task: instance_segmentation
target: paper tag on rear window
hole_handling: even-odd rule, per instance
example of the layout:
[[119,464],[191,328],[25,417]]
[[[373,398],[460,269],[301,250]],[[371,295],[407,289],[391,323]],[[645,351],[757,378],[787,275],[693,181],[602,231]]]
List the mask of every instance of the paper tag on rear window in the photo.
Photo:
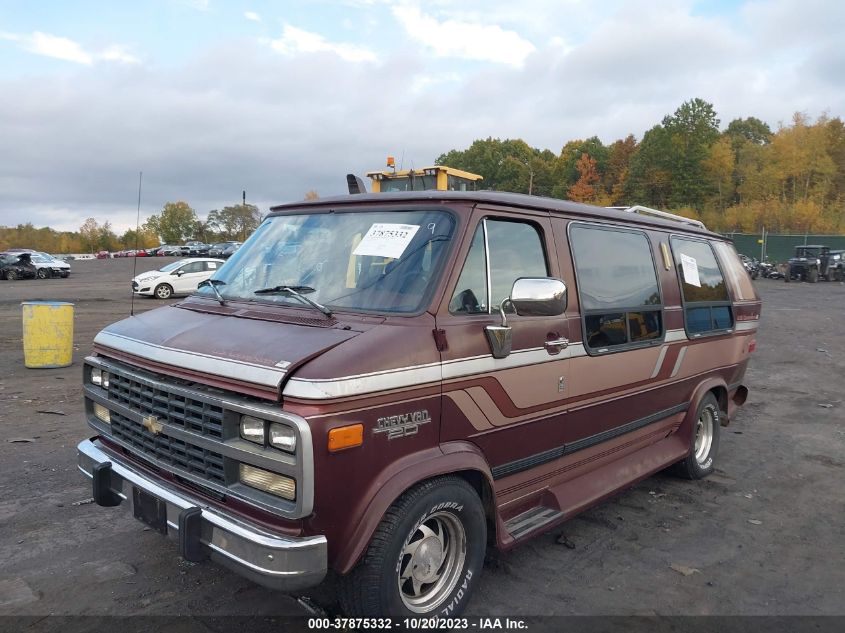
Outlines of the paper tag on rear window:
[[375,223],[370,228],[353,252],[353,255],[385,257],[396,259],[400,258],[420,227],[415,225],[384,223]]
[[684,279],[686,283],[697,287],[701,287],[697,263],[695,258],[682,254],[680,255]]

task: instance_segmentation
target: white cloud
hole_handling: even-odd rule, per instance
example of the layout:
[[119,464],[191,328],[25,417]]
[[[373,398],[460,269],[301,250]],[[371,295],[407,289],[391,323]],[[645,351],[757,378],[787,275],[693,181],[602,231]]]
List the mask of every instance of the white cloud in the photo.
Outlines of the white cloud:
[[377,57],[374,52],[364,47],[345,43],[335,43],[327,41],[322,35],[303,30],[286,24],[283,29],[282,38],[269,41],[270,46],[278,52],[288,55],[304,53],[331,52],[349,62],[367,62],[376,61]]
[[506,30],[497,25],[487,25],[451,19],[440,22],[436,19],[423,14],[419,7],[404,5],[392,8],[393,15],[410,36],[426,45],[437,57],[453,57],[473,60],[486,61],[521,67],[529,55],[536,50],[534,45],[514,31]]
[[90,65],[93,61],[93,56],[82,48],[80,44],[70,39],[36,31],[29,35],[9,33],[0,33],[0,38],[20,43],[23,49],[36,54],[81,64]]
[[140,59],[130,53],[126,47],[118,45],[113,45],[100,52],[97,56],[97,58],[102,60],[119,62],[127,64],[140,64]]
[[244,13],[244,17],[248,20],[258,22],[262,21],[262,20],[261,16],[257,13],[252,11],[247,11]]
[[16,42],[25,50],[32,53],[53,58],[85,65],[91,65],[96,61],[106,61],[130,64],[140,64],[140,59],[130,53],[125,46],[117,45],[112,45],[95,54],[86,50],[78,43],[67,38],[35,31],[31,34],[0,33],[0,39]]

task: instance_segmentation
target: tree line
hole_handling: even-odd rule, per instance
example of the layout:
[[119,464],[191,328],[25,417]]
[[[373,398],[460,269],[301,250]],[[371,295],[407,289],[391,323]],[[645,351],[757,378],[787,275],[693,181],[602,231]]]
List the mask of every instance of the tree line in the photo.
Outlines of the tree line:
[[[757,117],[737,118],[720,131],[720,121],[712,104],[697,98],[685,102],[637,140],[632,134],[606,145],[597,136],[565,142],[559,153],[533,147],[521,139],[478,139],[465,149],[453,149],[439,156],[435,163],[481,174],[484,189],[535,194],[605,206],[646,205],[701,220],[714,231],[755,233],[765,229],[774,233],[845,233],[845,125],[841,119],[823,114],[814,121],[805,113],[796,113],[788,124],[780,124],[775,131]],[[258,225],[263,217],[255,205],[241,204],[210,211],[203,221],[185,201],[169,202],[136,231],[131,228],[118,237],[108,220],[102,223],[91,217],[75,232],[61,232],[28,224],[0,228],[0,248],[28,247],[55,253],[110,251],[182,243],[190,238],[208,242],[234,240],[243,241]],[[310,190],[305,199],[318,198],[317,192]]]
[[454,149],[438,157],[437,164],[459,168],[482,175],[485,189],[529,193],[606,206],[647,205],[704,221],[710,229],[723,232],[759,232],[763,227],[772,232],[845,233],[845,125],[841,119],[822,115],[815,122],[801,112],[773,132],[767,124],[754,117],[735,119],[720,131],[720,121],[712,104],[697,98],[686,102],[645,133],[640,142],[632,134],[606,145],[597,137],[566,142],[558,155],[547,149],[533,148],[521,139],[482,139],[463,150]]
[[262,216],[257,207],[250,204],[233,205],[209,212],[205,220],[201,220],[194,209],[184,201],[166,203],[160,212],[149,217],[138,230],[130,229],[118,236],[113,229],[109,220],[100,223],[94,218],[88,218],[76,232],[59,231],[49,228],[36,228],[31,223],[21,224],[15,227],[0,227],[0,251],[7,248],[24,247],[52,253],[92,253],[102,250],[113,251],[155,247],[161,244],[181,244],[188,240],[194,239],[210,243],[234,240],[243,241],[252,233],[261,221]]

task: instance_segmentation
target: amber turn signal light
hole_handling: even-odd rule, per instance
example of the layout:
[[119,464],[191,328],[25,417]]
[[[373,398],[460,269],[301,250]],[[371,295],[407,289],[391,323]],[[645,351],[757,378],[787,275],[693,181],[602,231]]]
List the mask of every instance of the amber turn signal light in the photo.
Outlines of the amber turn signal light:
[[328,451],[335,452],[349,448],[360,446],[363,442],[363,424],[355,424],[347,426],[339,427],[330,430],[328,434]]

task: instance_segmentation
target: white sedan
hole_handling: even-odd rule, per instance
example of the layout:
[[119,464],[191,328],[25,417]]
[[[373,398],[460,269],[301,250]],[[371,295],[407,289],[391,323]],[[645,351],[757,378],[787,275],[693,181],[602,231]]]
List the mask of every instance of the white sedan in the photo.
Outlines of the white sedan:
[[66,278],[70,275],[71,269],[70,265],[66,262],[58,259],[46,253],[40,252],[31,252],[31,261],[37,270],[37,278],[44,279],[51,277],[59,277]]
[[140,295],[154,296],[160,299],[168,299],[172,296],[192,294],[196,289],[199,283],[211,277],[225,262],[224,260],[209,258],[194,258],[170,263],[160,269],[143,273],[135,277],[132,281],[132,288],[134,293]]

